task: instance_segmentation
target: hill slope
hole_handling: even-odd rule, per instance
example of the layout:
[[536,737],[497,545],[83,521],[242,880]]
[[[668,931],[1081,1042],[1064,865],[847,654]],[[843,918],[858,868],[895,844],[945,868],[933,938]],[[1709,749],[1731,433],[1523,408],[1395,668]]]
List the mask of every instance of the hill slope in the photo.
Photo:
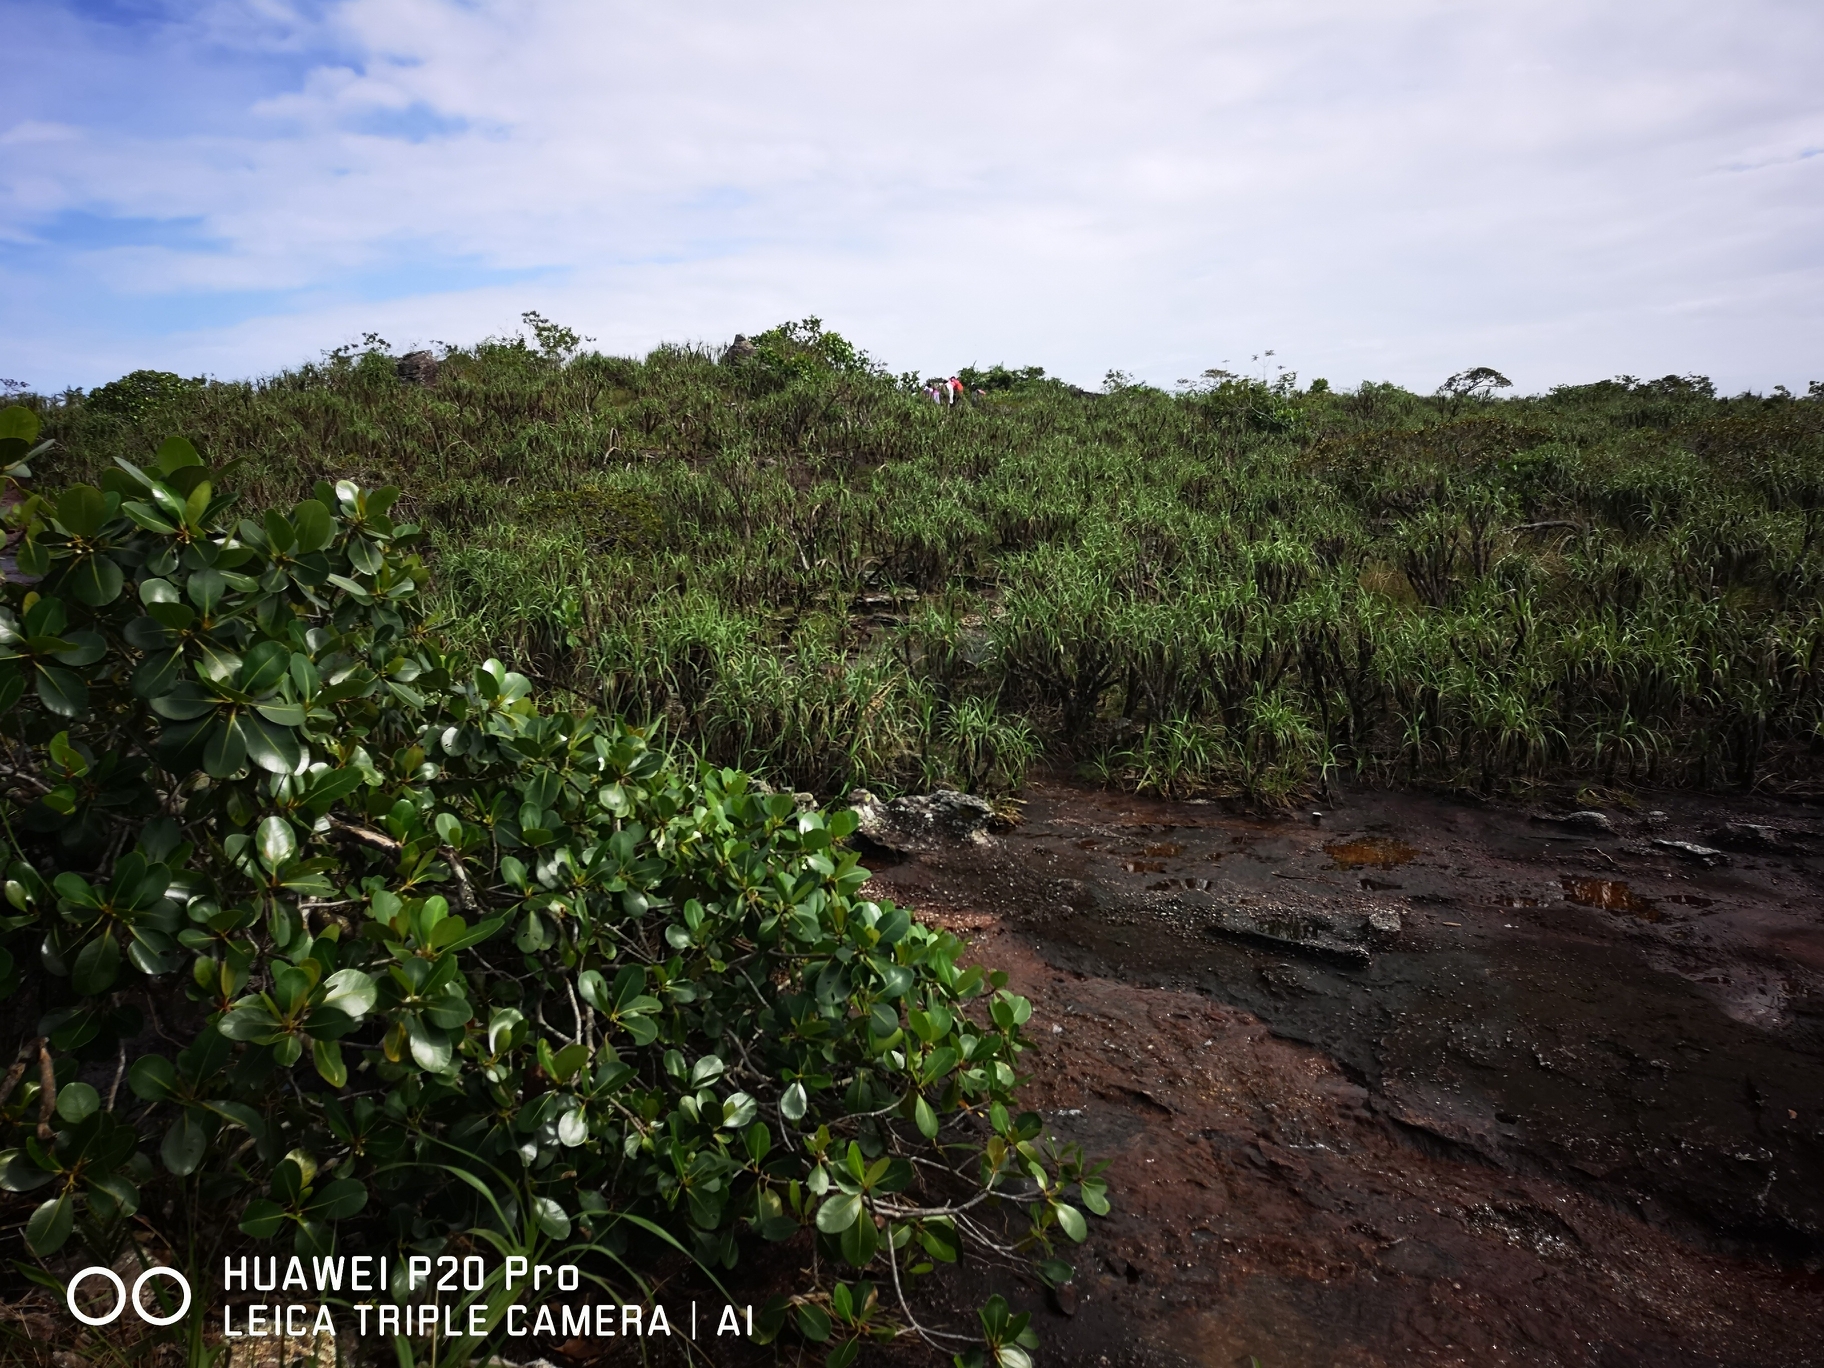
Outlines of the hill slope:
[[740,361],[666,347],[639,361],[568,352],[566,335],[452,350],[425,385],[402,380],[385,354],[342,354],[257,383],[200,383],[140,373],[90,394],[36,402],[61,446],[43,482],[76,476],[183,431],[213,460],[244,455],[253,500],[302,497],[319,477],[401,485],[408,514],[433,529],[441,601],[459,639],[637,718],[663,717],[691,745],[823,794],[856,784],[1007,789],[1041,755],[1071,762],[1093,777],[1162,792],[1226,791],[1283,801],[1342,768],[1380,779],[1427,776],[1489,789],[1538,776],[1592,782],[1808,784],[1824,725],[1824,401],[1716,396],[1702,379],[1615,380],[1530,398],[1420,397],[1388,385],[1343,392],[1218,377],[1179,395],[1131,385],[1095,396],[1026,372],[977,375],[994,389],[957,408],[940,407],[813,322],[774,330]]

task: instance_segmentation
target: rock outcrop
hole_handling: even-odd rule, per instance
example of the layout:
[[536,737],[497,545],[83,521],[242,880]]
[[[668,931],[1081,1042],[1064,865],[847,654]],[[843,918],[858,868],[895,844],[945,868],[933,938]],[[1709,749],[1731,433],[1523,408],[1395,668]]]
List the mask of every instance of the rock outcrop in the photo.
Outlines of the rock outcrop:
[[408,353],[396,361],[395,370],[400,379],[410,383],[427,386],[435,382],[441,365],[430,350],[419,350]]

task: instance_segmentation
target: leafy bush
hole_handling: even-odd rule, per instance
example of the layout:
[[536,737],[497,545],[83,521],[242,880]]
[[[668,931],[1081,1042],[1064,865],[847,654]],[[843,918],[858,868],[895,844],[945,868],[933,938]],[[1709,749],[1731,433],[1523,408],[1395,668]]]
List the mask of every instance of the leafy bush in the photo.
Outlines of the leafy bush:
[[957,376],[970,391],[980,390],[990,393],[1010,391],[1037,385],[1045,381],[1045,370],[1037,365],[1012,369],[998,363],[985,369],[968,366],[959,368]]
[[204,379],[184,379],[174,373],[141,369],[99,387],[87,397],[87,405],[96,411],[134,420],[142,418],[152,412],[181,400],[204,385]]
[[[422,531],[393,518],[399,491],[324,484],[293,506],[236,519],[223,477],[176,437],[146,470],[123,460],[94,484],[26,497],[10,514],[20,572],[0,606],[0,681],[10,836],[1,984],[36,1028],[0,1102],[0,1188],[31,1195],[24,1241],[43,1260],[74,1238],[111,1259],[139,1215],[198,1271],[239,1235],[307,1255],[336,1246],[478,1249],[579,1263],[631,1293],[633,1256],[672,1252],[727,1269],[758,1242],[800,1239],[900,1292],[898,1319],[846,1285],[807,1288],[767,1306],[763,1329],[851,1343],[911,1325],[902,1290],[972,1244],[1049,1259],[1107,1205],[1098,1171],[1042,1142],[1039,1118],[1013,1110],[1026,1004],[998,974],[959,964],[960,942],[864,895],[850,812],[803,811],[731,769],[679,767],[641,729],[596,713],[543,708],[526,678],[493,660],[471,669],[447,652],[423,612]],[[37,418],[20,407],[0,414],[8,460],[25,455]],[[172,1055],[145,1046],[139,1002],[189,1041]],[[490,1328],[499,1323],[517,1293],[489,1286]],[[1000,1223],[971,1197],[1007,1197]]]
[[753,338],[756,359],[763,370],[778,379],[813,376],[822,373],[878,377],[883,373],[882,368],[840,334],[825,329],[821,319],[813,316],[800,321],[784,323]]

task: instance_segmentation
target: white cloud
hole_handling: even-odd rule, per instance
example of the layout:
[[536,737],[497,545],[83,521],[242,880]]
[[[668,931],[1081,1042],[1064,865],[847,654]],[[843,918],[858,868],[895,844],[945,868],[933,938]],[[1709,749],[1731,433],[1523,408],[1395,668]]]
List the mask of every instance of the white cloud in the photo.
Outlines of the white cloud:
[[[156,78],[83,120],[47,96],[1,115],[0,244],[52,222],[31,298],[33,335],[0,339],[0,372],[89,384],[137,363],[232,374],[273,369],[362,331],[464,340],[508,326],[532,306],[628,351],[671,337],[716,339],[813,311],[898,366],[1036,362],[1088,382],[1115,365],[1163,382],[1272,345],[1286,362],[1341,383],[1384,376],[1427,388],[1463,364],[1497,364],[1526,388],[1608,374],[1706,370],[1727,386],[1797,384],[1824,374],[1824,131],[1824,10],[1775,0],[1488,4],[1457,0],[1172,4],[997,3],[893,9],[822,3],[664,7],[569,0],[345,0],[311,23],[287,7],[217,4],[204,22],[148,32],[144,51],[208,77],[274,63],[257,89],[243,76],[219,103],[148,123],[126,99],[163,100]],[[57,255],[56,210],[163,219],[200,216],[211,250],[125,244]],[[34,142],[26,130],[76,122],[81,138]],[[60,308],[55,273],[81,264],[71,307]],[[99,43],[92,30],[63,24],[57,41]],[[210,290],[260,293],[202,307]],[[492,284],[501,271],[542,272],[515,285]]]

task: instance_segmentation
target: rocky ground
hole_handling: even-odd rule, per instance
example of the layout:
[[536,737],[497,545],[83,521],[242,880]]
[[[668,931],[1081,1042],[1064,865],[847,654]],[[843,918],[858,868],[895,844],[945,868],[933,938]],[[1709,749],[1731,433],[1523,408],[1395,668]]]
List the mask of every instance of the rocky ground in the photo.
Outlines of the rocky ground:
[[[873,890],[956,930],[1034,1002],[1027,1097],[1058,1137],[1109,1159],[1113,1215],[1093,1223],[1072,1284],[1052,1294],[973,1263],[925,1283],[914,1307],[932,1325],[965,1326],[990,1289],[1035,1313],[1041,1367],[1453,1364],[1776,1368],[1824,1362],[1824,811],[1755,798],[1677,795],[1525,807],[1419,793],[1339,792],[1320,808],[1275,819],[1058,785],[1036,787],[1016,829],[983,837],[987,806],[965,798],[864,805]],[[578,1341],[524,1346],[556,1368],[618,1362],[767,1363],[777,1351]],[[737,1270],[739,1300],[798,1285],[810,1243],[799,1240]],[[68,1368],[90,1360],[56,1343],[49,1311],[6,1343]],[[946,1357],[904,1340],[863,1360],[898,1367]],[[694,1296],[686,1269],[666,1296]],[[243,1354],[237,1368],[277,1367]]]
[[1666,794],[1657,815],[1611,806],[1598,818],[1416,794],[1358,793],[1282,821],[1234,816],[1219,808],[1060,788],[1036,789],[1021,826],[988,842],[920,842],[912,853],[875,852],[875,889],[961,931],[1034,1002],[1031,1098],[1060,1136],[1113,1159],[1115,1215],[1098,1224],[1063,1297],[1034,1300],[1048,1363],[1790,1365],[1824,1362],[1824,868],[1808,808]]

